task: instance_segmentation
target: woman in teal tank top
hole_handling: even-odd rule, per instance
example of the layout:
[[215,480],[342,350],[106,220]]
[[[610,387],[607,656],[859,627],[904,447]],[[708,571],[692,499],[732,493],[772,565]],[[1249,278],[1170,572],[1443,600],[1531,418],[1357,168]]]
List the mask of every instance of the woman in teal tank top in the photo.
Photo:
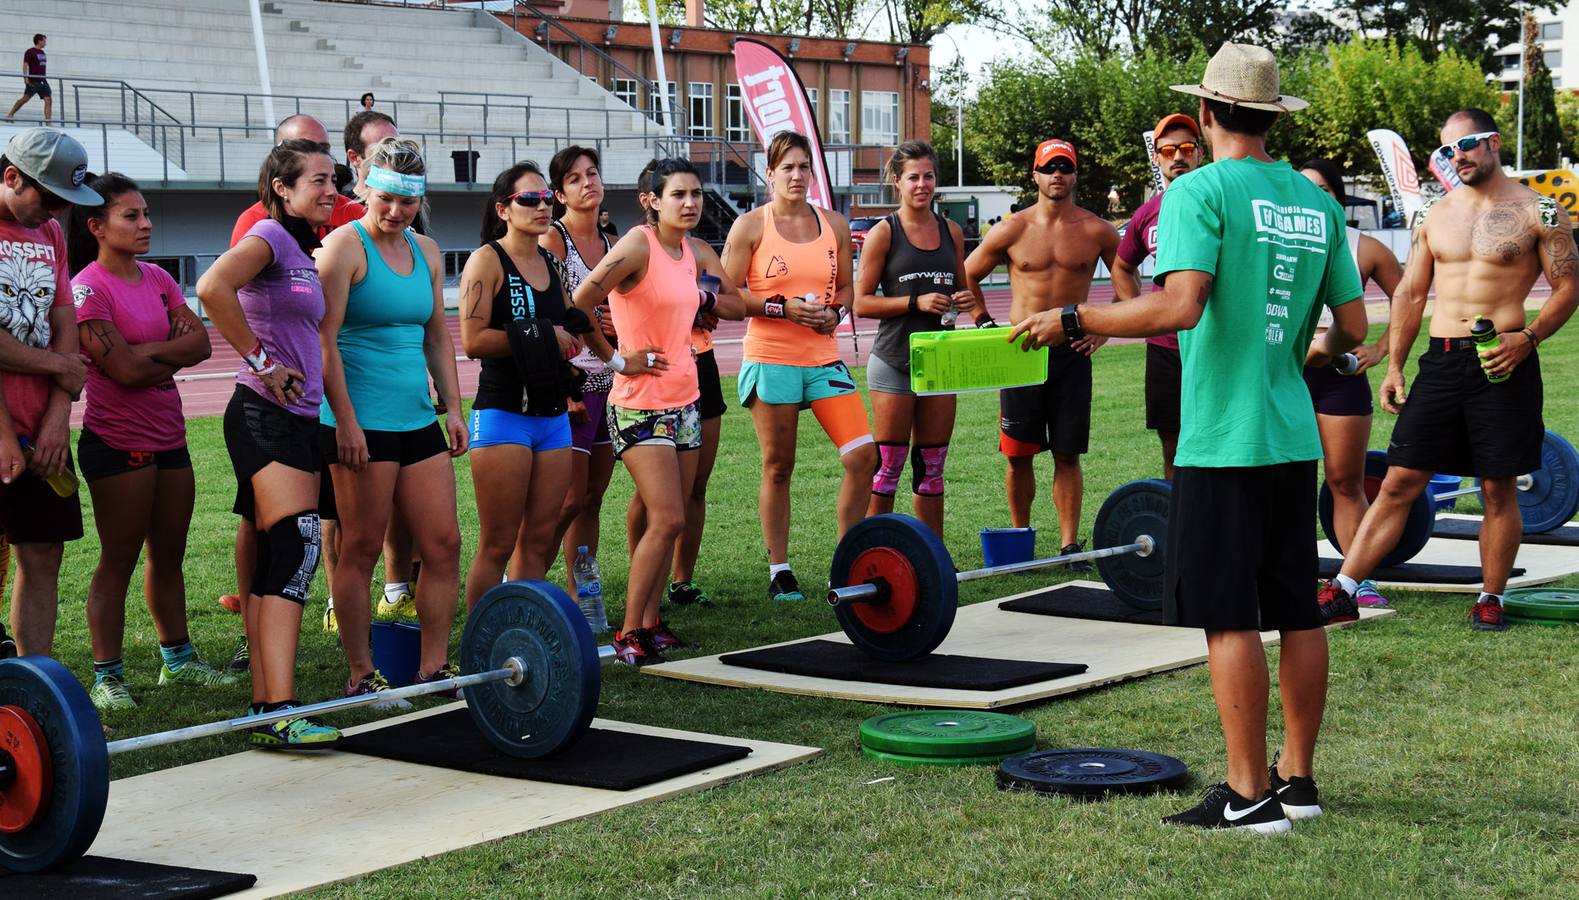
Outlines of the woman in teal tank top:
[[[366,215],[327,236],[316,261],[325,296],[325,313],[320,330],[325,368],[320,440],[334,483],[339,510],[340,550],[330,589],[349,669],[346,696],[381,690],[389,685],[374,668],[369,647],[371,571],[383,546],[387,525],[397,506],[407,521],[424,524],[413,533],[415,554],[424,564],[415,599],[422,634],[418,681],[457,674],[447,655],[459,578],[459,539],[452,458],[467,452],[468,430],[462,417],[454,348],[445,323],[440,252],[435,242],[408,229],[423,207],[425,166],[416,143],[391,137],[370,148]],[[447,410],[443,427],[437,422],[428,387],[430,374]]]

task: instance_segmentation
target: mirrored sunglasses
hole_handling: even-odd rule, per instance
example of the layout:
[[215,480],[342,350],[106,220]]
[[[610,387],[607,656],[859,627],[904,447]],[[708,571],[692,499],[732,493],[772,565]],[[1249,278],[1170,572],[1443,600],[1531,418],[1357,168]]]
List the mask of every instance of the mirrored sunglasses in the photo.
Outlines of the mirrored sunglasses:
[[1050,175],[1055,173],[1068,174],[1074,174],[1077,170],[1077,166],[1072,162],[1066,159],[1056,158],[1047,163],[1036,168],[1037,172]]
[[546,190],[542,191],[521,191],[508,198],[517,205],[529,209],[536,208],[541,204],[551,202],[554,195],[552,191]]
[[1499,132],[1489,131],[1465,136],[1452,143],[1441,146],[1437,151],[1443,158],[1451,160],[1457,152],[1467,152],[1474,149],[1487,139],[1493,136],[1498,136]]
[[1156,153],[1164,159],[1171,160],[1177,156],[1192,157],[1196,155],[1200,146],[1194,142],[1181,142],[1176,144],[1163,145],[1156,147]]

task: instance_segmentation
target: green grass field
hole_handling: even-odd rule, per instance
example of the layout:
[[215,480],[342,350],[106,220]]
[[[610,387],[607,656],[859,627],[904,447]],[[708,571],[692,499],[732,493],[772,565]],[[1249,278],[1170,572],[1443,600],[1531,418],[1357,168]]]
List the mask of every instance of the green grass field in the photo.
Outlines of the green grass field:
[[[864,760],[858,749],[857,724],[885,707],[684,683],[606,669],[600,715],[634,722],[823,747],[827,753],[811,763],[673,800],[630,808],[389,870],[317,893],[322,897],[1072,896],[1550,896],[1579,894],[1579,741],[1575,628],[1525,626],[1500,635],[1471,632],[1463,595],[1402,594],[1394,618],[1333,634],[1331,693],[1317,767],[1327,815],[1276,839],[1160,827],[1157,817],[1192,804],[1199,787],[1223,777],[1222,742],[1204,665],[1012,711],[1036,722],[1041,746],[1132,746],[1175,755],[1191,766],[1197,783],[1185,792],[1086,804],[995,790],[991,768],[903,770]],[[766,560],[755,511],[759,456],[747,414],[731,408],[715,473],[699,576],[719,606],[676,610],[672,625],[712,653],[836,630],[831,611],[820,601],[788,606],[765,600]],[[211,662],[224,662],[239,637],[239,621],[213,601],[232,588],[233,482],[216,417],[190,423],[199,490],[186,571],[194,639]],[[1142,348],[1105,347],[1096,355],[1092,450],[1086,459],[1083,536],[1104,496],[1122,482],[1160,472],[1156,438],[1142,428]],[[977,529],[1008,525],[993,395],[962,396],[949,473],[948,542],[962,568],[981,564]],[[248,702],[245,685],[211,691],[156,687],[157,644],[140,596],[139,575],[128,618],[126,666],[141,708],[106,719],[118,738],[236,714]],[[805,584],[821,584],[831,556],[837,465],[832,449],[810,415],[802,417],[790,557]],[[67,548],[56,654],[86,680],[91,669],[82,603],[97,551],[91,536]],[[344,658],[320,627],[322,579],[303,628],[299,694],[309,701],[336,695],[344,677]],[[1576,435],[1576,344],[1565,335],[1544,348],[1548,428]],[[246,749],[245,738],[230,735],[113,758],[116,778]],[[606,506],[602,566],[611,598],[624,593],[622,513],[632,486],[618,469]],[[979,602],[1065,577],[1051,572],[961,585],[962,602]],[[1046,458],[1035,514],[1042,554],[1056,552]],[[477,536],[470,477],[458,465],[464,564]],[[1371,446],[1385,446],[1392,418],[1379,412]],[[335,815],[302,796],[302,816]],[[412,821],[415,830],[446,830],[443,821]],[[335,719],[343,725],[373,717],[351,713]],[[195,795],[172,803],[205,804]]]

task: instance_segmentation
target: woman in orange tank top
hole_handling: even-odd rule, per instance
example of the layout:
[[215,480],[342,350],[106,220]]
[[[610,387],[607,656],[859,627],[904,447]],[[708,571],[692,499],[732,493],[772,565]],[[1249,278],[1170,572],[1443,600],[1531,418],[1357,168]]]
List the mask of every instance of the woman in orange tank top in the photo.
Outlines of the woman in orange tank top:
[[[598,330],[588,335],[588,346],[616,372],[608,409],[615,454],[629,469],[646,514],[646,525],[632,548],[623,626],[612,641],[620,662],[636,666],[662,661],[663,651],[683,645],[659,619],[659,605],[675,545],[685,525],[686,507],[698,465],[700,434],[697,373],[691,347],[691,328],[701,314],[739,320],[744,314],[743,304],[709,245],[688,235],[699,221],[703,202],[701,180],[689,162],[674,159],[661,161],[652,171],[646,224],[629,232],[609,252],[575,292],[575,304],[589,314],[607,298],[624,349],[618,354]],[[698,277],[707,273],[721,279],[717,292],[698,287]]]
[[866,410],[852,375],[840,358],[834,330],[854,299],[849,224],[838,213],[813,207],[807,199],[812,173],[809,141],[799,133],[782,132],[769,144],[767,176],[773,189],[772,203],[742,215],[731,228],[724,251],[725,271],[741,288],[749,320],[738,384],[741,403],[750,410],[763,455],[758,509],[769,556],[769,598],[776,600],[805,600],[788,563],[790,488],[800,410],[809,407],[839,452],[844,473],[836,501],[840,537],[865,514],[877,461]]

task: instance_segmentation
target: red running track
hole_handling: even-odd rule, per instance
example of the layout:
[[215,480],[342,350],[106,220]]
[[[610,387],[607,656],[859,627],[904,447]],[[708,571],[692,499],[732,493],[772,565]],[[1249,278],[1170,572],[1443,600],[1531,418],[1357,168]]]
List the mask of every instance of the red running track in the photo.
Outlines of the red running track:
[[[209,333],[214,352],[210,359],[177,377],[186,417],[191,418],[221,414],[234,390],[234,375],[241,365],[241,358],[209,325]],[[745,332],[745,322],[724,321],[714,333],[716,355],[722,375],[738,374],[742,356],[741,340]],[[863,365],[875,334],[875,320],[858,320],[859,350],[845,325],[838,333],[841,356],[848,365]],[[1007,323],[1010,303],[1009,287],[1002,285],[988,288],[985,292],[989,310],[996,320]],[[475,392],[478,375],[478,362],[462,359],[458,363],[462,397],[470,397]],[[1110,284],[1100,283],[1092,286],[1089,301],[1095,303],[1111,302],[1113,294]],[[459,317],[451,313],[446,319],[454,345],[460,348]],[[1381,305],[1385,298],[1373,285],[1365,296],[1368,303]],[[1532,292],[1532,299],[1543,299],[1550,291],[1543,279]],[[71,426],[80,428],[83,403],[74,405]],[[1130,343],[1129,339],[1118,339],[1115,343]]]

